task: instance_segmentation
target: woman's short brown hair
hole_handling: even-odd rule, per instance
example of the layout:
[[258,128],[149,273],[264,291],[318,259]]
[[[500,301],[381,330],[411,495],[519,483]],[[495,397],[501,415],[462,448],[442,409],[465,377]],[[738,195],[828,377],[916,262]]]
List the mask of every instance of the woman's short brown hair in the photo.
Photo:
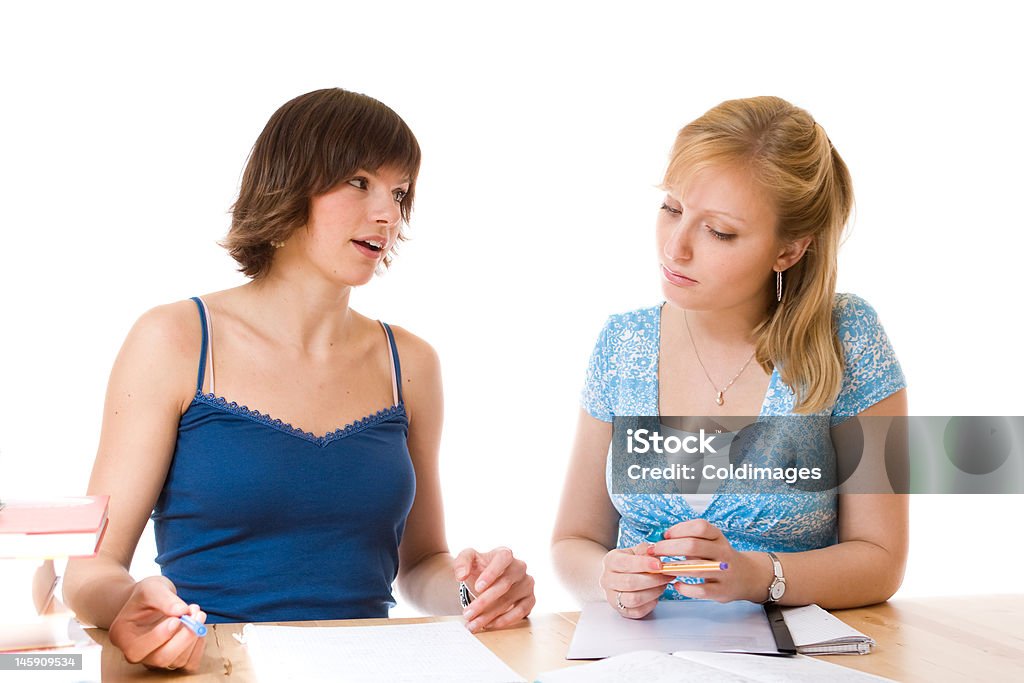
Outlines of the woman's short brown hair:
[[[275,249],[271,243],[282,242],[307,221],[310,199],[326,192],[361,169],[372,172],[387,167],[406,172],[410,181],[408,192],[400,203],[403,225],[410,219],[421,155],[417,140],[408,126],[393,110],[373,98],[338,88],[313,91],[292,99],[274,113],[253,146],[243,176],[238,198],[231,209],[232,217],[231,227],[222,244],[239,264],[241,272],[254,279],[264,277],[269,271]],[[406,239],[401,229],[398,238]],[[389,265],[390,257],[386,256],[384,262]]]

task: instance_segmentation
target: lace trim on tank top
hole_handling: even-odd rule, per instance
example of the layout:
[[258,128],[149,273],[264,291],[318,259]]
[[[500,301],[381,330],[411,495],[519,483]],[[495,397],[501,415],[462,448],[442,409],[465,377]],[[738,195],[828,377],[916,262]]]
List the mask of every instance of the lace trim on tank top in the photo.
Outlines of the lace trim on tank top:
[[343,427],[321,436],[303,430],[270,415],[249,408],[211,393],[207,394],[197,391],[193,402],[199,402],[254,421],[322,446],[361,431],[397,416],[405,416],[404,401],[398,403],[361,418]]
[[[384,322],[378,321],[386,335],[389,348],[390,372],[392,383],[394,404],[321,436],[303,430],[281,420],[215,394],[213,359],[212,319],[208,308],[200,297],[191,297],[197,306],[201,321],[202,341],[196,391],[193,403],[201,403],[251,420],[323,447],[337,440],[399,416],[407,419],[401,389],[401,371],[397,348],[391,328]],[[211,393],[202,392],[207,368],[209,372]]]

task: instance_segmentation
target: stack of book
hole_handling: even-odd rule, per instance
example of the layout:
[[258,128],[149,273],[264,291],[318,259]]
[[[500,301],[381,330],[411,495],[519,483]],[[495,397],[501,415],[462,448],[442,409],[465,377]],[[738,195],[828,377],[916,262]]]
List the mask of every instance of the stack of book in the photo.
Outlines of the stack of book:
[[57,558],[92,556],[98,551],[107,523],[109,499],[106,495],[85,497],[25,501],[8,501],[0,506],[0,652],[45,647],[56,647],[70,644],[69,627],[73,615],[65,609],[54,593],[58,582],[53,560]]

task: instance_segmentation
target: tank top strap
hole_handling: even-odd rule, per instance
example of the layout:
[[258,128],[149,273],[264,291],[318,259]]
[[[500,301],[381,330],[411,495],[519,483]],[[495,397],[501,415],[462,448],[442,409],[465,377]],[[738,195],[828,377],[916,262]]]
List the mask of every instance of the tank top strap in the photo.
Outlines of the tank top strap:
[[397,347],[392,330],[388,324],[381,321],[380,323],[386,333],[388,339],[391,355],[391,366],[393,385],[393,394],[395,405],[402,403],[402,387],[400,362]]
[[208,312],[200,297],[190,297],[196,303],[200,318],[202,334],[200,357],[197,380],[197,392],[202,393],[206,372],[207,357],[209,355],[211,375],[211,393],[215,393],[213,376],[212,333],[212,327],[210,323]]

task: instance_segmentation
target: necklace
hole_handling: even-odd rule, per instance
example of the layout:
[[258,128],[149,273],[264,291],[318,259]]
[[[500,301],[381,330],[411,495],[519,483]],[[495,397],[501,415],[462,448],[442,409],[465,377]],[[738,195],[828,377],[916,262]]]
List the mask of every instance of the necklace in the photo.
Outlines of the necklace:
[[695,353],[695,355],[707,379],[716,392],[716,396],[715,401],[718,406],[724,405],[724,394],[734,383],[745,370],[753,359],[756,353],[756,349],[750,356],[733,378],[721,389],[716,386],[702,360],[698,351],[691,332],[685,310],[684,311],[684,321],[690,341]]

